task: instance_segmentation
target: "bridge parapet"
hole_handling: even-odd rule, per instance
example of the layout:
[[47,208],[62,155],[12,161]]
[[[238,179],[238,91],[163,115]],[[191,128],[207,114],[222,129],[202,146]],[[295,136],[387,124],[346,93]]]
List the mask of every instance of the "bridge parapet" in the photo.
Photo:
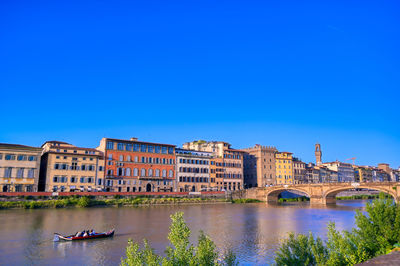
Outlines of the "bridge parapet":
[[240,196],[243,198],[252,198],[268,202],[277,202],[280,193],[290,190],[300,192],[306,194],[310,199],[310,204],[331,204],[336,202],[336,195],[343,191],[359,188],[362,189],[368,189],[380,191],[391,195],[397,203],[400,199],[400,182],[378,182],[362,183],[348,182],[346,183],[323,183],[307,184],[285,185],[280,185],[262,188],[254,188],[248,189]]

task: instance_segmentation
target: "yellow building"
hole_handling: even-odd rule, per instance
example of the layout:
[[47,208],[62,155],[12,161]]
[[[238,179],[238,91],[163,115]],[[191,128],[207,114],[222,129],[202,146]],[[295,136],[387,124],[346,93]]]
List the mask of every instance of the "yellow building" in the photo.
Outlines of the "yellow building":
[[77,147],[68,143],[57,141],[48,141],[42,145],[43,151],[41,162],[41,167],[39,183],[39,191],[56,192],[92,191],[101,191],[105,189],[104,176],[104,158],[102,152],[92,148]]
[[294,184],[293,175],[293,160],[292,153],[288,152],[278,152],[275,154],[276,168],[276,182],[278,185],[281,184]]
[[36,192],[38,187],[40,163],[41,148],[27,146],[14,144],[8,144],[0,143],[0,184],[1,192]]

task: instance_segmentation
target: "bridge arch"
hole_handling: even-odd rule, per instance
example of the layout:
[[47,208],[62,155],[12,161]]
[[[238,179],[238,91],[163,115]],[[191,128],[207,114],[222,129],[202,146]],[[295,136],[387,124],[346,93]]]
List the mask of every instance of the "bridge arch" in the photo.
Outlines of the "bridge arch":
[[390,190],[390,189],[378,186],[370,187],[372,186],[365,186],[361,185],[356,187],[352,186],[347,186],[338,188],[334,188],[329,190],[324,193],[323,198],[325,199],[325,203],[327,204],[331,204],[336,202],[336,196],[341,192],[346,191],[357,188],[358,189],[365,189],[374,190],[386,193],[392,196],[395,201],[397,202],[397,198],[396,191]]
[[278,202],[278,197],[282,192],[287,191],[293,191],[303,193],[309,198],[311,198],[310,193],[310,192],[304,189],[300,188],[295,188],[291,187],[285,188],[279,187],[281,188],[278,188],[268,191],[265,196],[266,196],[266,201],[272,203]]

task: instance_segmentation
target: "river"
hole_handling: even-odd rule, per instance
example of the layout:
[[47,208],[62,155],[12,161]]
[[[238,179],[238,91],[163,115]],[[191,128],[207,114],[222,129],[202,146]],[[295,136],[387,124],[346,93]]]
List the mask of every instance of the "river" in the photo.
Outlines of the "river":
[[[350,229],[354,224],[355,209],[362,209],[366,201],[355,200],[339,201],[336,205],[324,207],[311,206],[307,203],[286,203],[277,205],[255,204],[218,204],[108,208],[12,210],[0,210],[0,265],[118,265],[124,253],[128,238],[141,242],[143,238],[147,238],[157,253],[162,254],[165,246],[168,242],[167,236],[171,213],[183,210],[185,219],[192,231],[191,241],[196,242],[198,231],[202,230],[212,238],[220,250],[233,249],[242,265],[267,265],[274,262],[274,253],[281,239],[287,237],[287,232],[306,233],[310,231],[323,237],[326,232],[326,226],[329,221],[335,222],[338,229]],[[116,227],[116,235],[112,238],[78,242],[53,242],[53,232],[70,234],[80,230],[93,228],[99,231],[104,231]]]

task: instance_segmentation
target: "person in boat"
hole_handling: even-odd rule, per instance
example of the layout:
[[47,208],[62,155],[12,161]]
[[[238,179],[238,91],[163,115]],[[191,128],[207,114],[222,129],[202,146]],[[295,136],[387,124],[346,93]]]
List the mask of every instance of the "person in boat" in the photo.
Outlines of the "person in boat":
[[83,232],[79,231],[78,231],[75,236],[76,237],[81,237],[83,234]]
[[91,236],[95,235],[95,232],[92,228],[89,233],[90,237]]
[[88,231],[84,231],[83,237],[87,237],[88,235]]

